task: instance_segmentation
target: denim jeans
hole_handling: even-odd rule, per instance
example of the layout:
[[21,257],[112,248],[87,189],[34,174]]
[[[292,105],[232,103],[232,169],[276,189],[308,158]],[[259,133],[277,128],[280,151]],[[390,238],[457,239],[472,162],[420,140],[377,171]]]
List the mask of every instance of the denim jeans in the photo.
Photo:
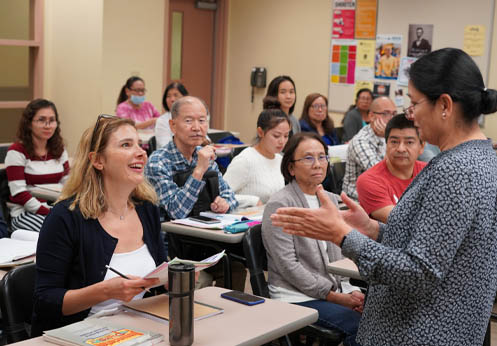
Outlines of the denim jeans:
[[306,307],[312,308],[318,311],[319,316],[316,324],[325,328],[338,330],[344,333],[346,336],[343,342],[345,346],[361,346],[355,340],[359,324],[361,318],[361,314],[351,309],[344,306],[323,300],[313,300],[294,304]]

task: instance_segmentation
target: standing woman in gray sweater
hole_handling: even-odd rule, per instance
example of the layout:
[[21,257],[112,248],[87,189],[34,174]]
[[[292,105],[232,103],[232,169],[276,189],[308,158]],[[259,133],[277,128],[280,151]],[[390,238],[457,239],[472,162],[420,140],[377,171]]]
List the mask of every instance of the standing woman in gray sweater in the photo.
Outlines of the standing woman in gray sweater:
[[437,145],[441,150],[415,178],[392,211],[386,224],[371,220],[361,207],[341,195],[350,210],[341,214],[322,191],[318,191],[322,207],[316,210],[290,208],[272,215],[273,224],[284,228],[287,232],[328,240],[341,246],[343,254],[355,261],[362,277],[369,282],[370,287],[357,338],[362,345],[482,345],[497,287],[497,159],[491,143],[482,132],[478,124],[479,115],[497,112],[497,91],[485,87],[480,71],[472,59],[460,49],[445,48],[423,56],[410,66],[409,74],[408,94],[412,105],[405,110],[407,118],[415,120],[421,139]]

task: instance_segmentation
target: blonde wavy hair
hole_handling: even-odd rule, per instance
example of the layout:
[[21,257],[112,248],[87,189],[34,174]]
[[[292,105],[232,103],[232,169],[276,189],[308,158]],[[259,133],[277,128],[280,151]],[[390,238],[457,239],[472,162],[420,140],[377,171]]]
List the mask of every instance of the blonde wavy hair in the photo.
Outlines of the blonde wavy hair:
[[[57,202],[70,198],[74,199],[68,209],[73,210],[78,206],[84,218],[97,218],[107,211],[108,206],[104,192],[103,185],[102,172],[94,167],[89,153],[103,154],[107,146],[110,137],[120,126],[129,125],[135,127],[134,121],[129,119],[124,119],[113,116],[100,116],[95,125],[87,129],[83,134],[79,143],[75,159],[71,168],[71,172],[65,185]],[[154,189],[145,178],[132,192],[129,197],[129,202],[135,205],[141,201],[147,201],[157,204],[158,199]]]

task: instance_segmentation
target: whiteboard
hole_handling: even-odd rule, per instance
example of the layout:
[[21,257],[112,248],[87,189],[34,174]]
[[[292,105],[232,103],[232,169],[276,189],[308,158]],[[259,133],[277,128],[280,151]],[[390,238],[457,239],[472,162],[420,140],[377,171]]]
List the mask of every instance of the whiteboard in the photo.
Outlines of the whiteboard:
[[[401,57],[407,56],[407,49],[409,24],[433,24],[433,32],[432,51],[446,47],[463,48],[464,29],[468,25],[482,25],[486,28],[485,39],[485,48],[482,56],[476,56],[472,57],[481,70],[485,83],[488,84],[489,67],[493,28],[493,23],[495,0],[417,0],[413,1],[403,0],[378,0],[377,25],[377,34],[402,34]],[[333,112],[345,112],[354,101],[354,84],[335,84],[330,82],[328,72],[329,88],[328,92],[329,104],[329,110]],[[396,81],[389,81],[381,79],[380,81],[390,83],[390,97],[394,99],[394,92],[398,89]],[[399,87],[404,89],[404,105],[408,106],[407,88]],[[330,40],[330,62],[331,60],[331,38]]]

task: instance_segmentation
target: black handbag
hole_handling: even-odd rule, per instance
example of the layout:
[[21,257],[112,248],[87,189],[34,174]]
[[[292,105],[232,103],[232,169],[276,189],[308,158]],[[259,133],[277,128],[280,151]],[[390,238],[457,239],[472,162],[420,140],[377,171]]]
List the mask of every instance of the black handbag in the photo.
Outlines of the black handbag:
[[[207,211],[211,210],[210,206],[214,201],[217,196],[219,196],[219,185],[218,172],[214,170],[207,170],[204,174],[202,178],[205,184],[198,196],[197,200],[188,216],[198,216],[200,212]],[[182,187],[186,182],[193,172],[193,168],[188,170],[176,173],[173,177],[173,181],[175,182],[178,187]]]

